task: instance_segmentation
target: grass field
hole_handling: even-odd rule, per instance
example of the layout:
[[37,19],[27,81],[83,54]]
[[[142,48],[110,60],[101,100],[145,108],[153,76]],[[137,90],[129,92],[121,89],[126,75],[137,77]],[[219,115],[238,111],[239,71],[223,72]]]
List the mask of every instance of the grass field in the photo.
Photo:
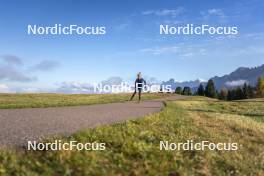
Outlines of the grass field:
[[[0,175],[14,175],[19,172],[23,175],[120,175],[220,175],[264,175],[264,106],[262,100],[256,100],[240,102],[225,102],[199,97],[195,97],[187,100],[180,100],[172,102],[167,102],[167,106],[162,112],[153,114],[137,120],[131,120],[123,123],[84,130],[66,138],[61,138],[65,141],[76,140],[80,142],[106,142],[106,151],[37,151],[29,152],[9,150],[0,150]],[[162,140],[167,140],[171,142],[184,142],[189,139],[198,142],[205,140],[216,143],[221,142],[235,142],[239,144],[238,151],[212,151],[208,150],[200,151],[189,151],[177,150],[171,151],[159,150],[159,142]]]
[[[0,109],[15,108],[26,108],[49,107],[72,106],[84,105],[99,104],[111,103],[116,102],[123,102],[129,100],[131,94],[0,94]],[[156,94],[146,93],[142,95],[142,100],[145,100],[166,97],[164,96],[168,96],[171,94]],[[137,100],[138,96],[134,96],[134,100]]]

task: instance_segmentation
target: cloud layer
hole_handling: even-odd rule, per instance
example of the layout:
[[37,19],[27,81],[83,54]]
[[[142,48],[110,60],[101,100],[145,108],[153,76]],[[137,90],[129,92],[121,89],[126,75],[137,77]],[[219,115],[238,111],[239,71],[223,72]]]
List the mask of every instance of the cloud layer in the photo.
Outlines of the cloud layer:
[[[96,83],[93,84],[89,83],[85,83],[73,81],[74,82],[63,82],[58,84],[59,88],[56,91],[56,92],[61,93],[95,93],[94,90],[94,85],[95,87]],[[103,86],[106,85],[120,85],[122,83],[123,79],[120,77],[114,76],[100,82]]]
[[241,86],[245,83],[249,83],[248,82],[247,80],[236,80],[232,81],[229,81],[224,84],[228,87],[234,87]]
[[29,82],[36,81],[38,77],[32,75],[28,70],[33,71],[51,71],[56,69],[59,65],[57,62],[48,60],[44,60],[37,64],[27,69],[27,65],[24,63],[23,59],[17,56],[13,55],[4,55],[0,56],[0,80],[4,81],[19,82]]
[[42,61],[36,65],[35,65],[32,67],[30,68],[34,71],[50,71],[54,70],[60,66],[60,64],[58,62],[49,60],[44,60]]
[[10,91],[8,86],[4,84],[0,84],[0,93],[10,93]]
[[36,78],[29,75],[24,71],[23,66],[23,60],[19,57],[12,55],[2,55],[4,56],[0,56],[0,80],[9,81],[26,82],[30,82],[36,80]]

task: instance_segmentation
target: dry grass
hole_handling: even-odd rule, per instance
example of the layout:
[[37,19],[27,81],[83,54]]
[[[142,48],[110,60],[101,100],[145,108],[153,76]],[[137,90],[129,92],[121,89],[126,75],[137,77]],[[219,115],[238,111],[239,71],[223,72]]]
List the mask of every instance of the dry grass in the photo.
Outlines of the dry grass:
[[[49,107],[72,106],[84,105],[99,104],[111,103],[116,102],[121,102],[128,101],[131,95],[132,94],[0,94],[0,109],[7,108],[26,108]],[[153,94],[147,93],[142,95],[142,99],[144,100],[160,98],[168,96],[170,96],[170,94]],[[136,100],[137,98],[138,97],[133,98]]]

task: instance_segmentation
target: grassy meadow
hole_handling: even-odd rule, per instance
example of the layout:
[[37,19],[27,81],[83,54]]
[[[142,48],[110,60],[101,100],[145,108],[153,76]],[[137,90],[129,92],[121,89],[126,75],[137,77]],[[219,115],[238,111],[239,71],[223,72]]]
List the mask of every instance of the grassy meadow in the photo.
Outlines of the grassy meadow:
[[[50,107],[73,106],[85,105],[98,104],[112,103],[117,102],[123,102],[128,101],[131,95],[126,93],[122,94],[47,94],[43,93],[41,94],[0,94],[0,109],[19,108],[29,108]],[[159,94],[157,93],[153,94],[149,93],[146,93],[142,94],[142,100],[147,100],[152,99],[161,98],[171,95],[169,94]],[[136,100],[139,98],[135,95],[134,100]]]
[[[140,175],[184,175],[257,175],[261,176],[264,175],[264,107],[263,99],[228,102],[220,101],[202,97],[193,97],[189,99],[174,101],[169,101],[163,111],[136,120],[132,120],[122,123],[83,130],[69,137],[61,137],[65,141],[76,140],[80,142],[106,142],[106,151],[42,151],[0,150],[0,175],[16,175],[17,172],[21,175]],[[171,151],[159,150],[159,141],[166,140],[172,142],[184,142],[189,139],[198,142],[205,140],[216,143],[219,142],[236,142],[240,145],[237,151],[212,151],[208,150],[200,151],[189,151],[177,150]]]

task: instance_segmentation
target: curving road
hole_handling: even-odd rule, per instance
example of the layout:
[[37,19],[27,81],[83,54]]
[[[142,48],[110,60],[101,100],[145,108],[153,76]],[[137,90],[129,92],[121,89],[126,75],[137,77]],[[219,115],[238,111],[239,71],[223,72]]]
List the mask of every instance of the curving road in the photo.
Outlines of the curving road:
[[110,124],[120,122],[131,119],[133,119],[152,113],[160,111],[163,107],[163,102],[167,100],[176,100],[185,98],[184,96],[176,95],[165,99],[151,100],[138,103],[134,102],[118,103],[95,105],[68,107],[35,108],[17,109],[0,109],[0,146],[4,146],[8,147],[13,146],[23,146],[27,145],[27,141],[39,140],[44,137],[61,134],[68,135],[84,128],[93,127],[106,124]]

